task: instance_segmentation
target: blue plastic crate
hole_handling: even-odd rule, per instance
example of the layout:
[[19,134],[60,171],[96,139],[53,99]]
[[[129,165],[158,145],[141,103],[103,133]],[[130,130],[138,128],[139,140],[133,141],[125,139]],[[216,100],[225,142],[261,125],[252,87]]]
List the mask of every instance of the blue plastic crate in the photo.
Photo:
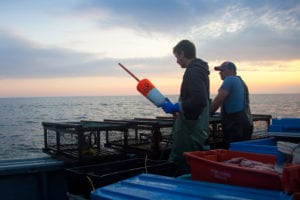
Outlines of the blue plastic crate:
[[280,191],[274,190],[259,189],[244,187],[212,183],[206,182],[185,180],[150,174],[143,174],[124,180],[120,182],[97,189],[91,193],[91,200],[109,200],[107,199],[116,200],[131,200],[146,199],[183,200],[204,200],[211,199],[209,200],[232,199],[251,199],[255,200],[259,199],[270,200],[278,199],[283,200],[292,200],[293,196],[284,193]]
[[286,156],[281,152],[279,152],[276,145],[277,145],[277,140],[276,142],[275,138],[264,138],[266,139],[261,139],[253,140],[238,142],[234,142],[230,144],[230,148],[228,149],[235,151],[239,151],[246,152],[263,154],[267,154],[276,156],[277,162],[278,165],[282,165],[284,162],[286,158]]
[[271,132],[300,132],[300,118],[281,118],[279,119],[275,118],[277,119],[272,119],[272,124],[269,126],[268,131]]

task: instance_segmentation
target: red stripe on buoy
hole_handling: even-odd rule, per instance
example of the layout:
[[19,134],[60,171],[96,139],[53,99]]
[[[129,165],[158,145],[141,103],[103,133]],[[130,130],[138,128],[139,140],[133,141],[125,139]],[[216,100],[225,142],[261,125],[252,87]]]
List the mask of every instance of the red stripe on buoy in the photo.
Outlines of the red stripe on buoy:
[[144,79],[140,81],[139,82],[137,86],[137,89],[142,95],[146,97],[149,92],[154,88],[156,87],[147,79]]

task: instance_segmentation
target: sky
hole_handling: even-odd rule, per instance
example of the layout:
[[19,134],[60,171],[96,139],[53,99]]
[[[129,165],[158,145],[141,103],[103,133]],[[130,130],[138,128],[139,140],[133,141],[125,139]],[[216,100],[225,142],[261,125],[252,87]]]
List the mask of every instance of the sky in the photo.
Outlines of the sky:
[[119,67],[117,63],[122,63],[140,79],[147,78],[153,83],[160,92],[166,95],[173,94],[179,94],[180,86],[184,71],[177,63],[172,51],[173,47],[182,39],[187,39],[193,42],[197,49],[197,57],[207,61],[210,68],[210,84],[211,94],[216,94],[222,81],[218,72],[213,70],[214,66],[219,65],[224,61],[231,61],[235,63],[238,69],[238,74],[245,80],[251,93],[255,94],[264,93],[300,93],[300,0],[150,0],[25,0],[11,0],[9,1],[0,1],[0,97],[86,96],[135,95],[140,95],[136,89],[137,81]]

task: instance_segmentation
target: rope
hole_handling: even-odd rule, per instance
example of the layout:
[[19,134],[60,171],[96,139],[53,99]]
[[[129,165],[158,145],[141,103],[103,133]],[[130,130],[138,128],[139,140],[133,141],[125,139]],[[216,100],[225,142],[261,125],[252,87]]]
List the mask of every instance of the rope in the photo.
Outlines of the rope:
[[148,157],[146,153],[144,165],[145,171],[145,173],[148,173],[147,167],[147,163]]
[[85,177],[88,179],[88,180],[91,186],[93,191],[95,190],[94,184],[93,183],[90,177],[88,176]]
[[296,145],[292,150],[291,153],[293,156],[293,154],[296,150],[297,149],[300,147],[300,144]]

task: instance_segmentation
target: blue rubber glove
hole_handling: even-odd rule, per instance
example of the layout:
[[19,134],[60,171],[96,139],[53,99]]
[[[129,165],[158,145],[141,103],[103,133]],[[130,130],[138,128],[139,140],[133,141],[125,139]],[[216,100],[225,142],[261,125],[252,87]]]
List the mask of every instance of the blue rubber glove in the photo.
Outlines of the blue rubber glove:
[[170,101],[167,97],[166,100],[165,104],[162,105],[162,109],[163,109],[165,113],[167,113],[171,114],[176,112],[180,112],[179,104],[177,103],[174,104],[170,102]]
[[177,112],[181,112],[180,111],[179,103],[175,103],[173,106],[173,110],[174,112],[173,113]]

